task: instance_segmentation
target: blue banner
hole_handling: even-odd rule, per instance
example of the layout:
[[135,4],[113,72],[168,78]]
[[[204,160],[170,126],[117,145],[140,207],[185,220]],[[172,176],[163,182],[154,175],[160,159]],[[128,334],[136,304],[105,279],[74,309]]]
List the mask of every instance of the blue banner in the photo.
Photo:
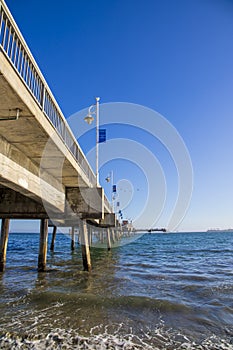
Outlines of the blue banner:
[[99,129],[99,140],[98,141],[99,143],[106,142],[106,129]]

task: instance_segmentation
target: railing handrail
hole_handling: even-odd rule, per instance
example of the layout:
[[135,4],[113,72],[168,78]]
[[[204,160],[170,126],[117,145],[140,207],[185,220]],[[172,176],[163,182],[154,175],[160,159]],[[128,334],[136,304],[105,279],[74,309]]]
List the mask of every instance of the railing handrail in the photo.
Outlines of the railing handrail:
[[104,203],[109,211],[112,212],[113,210],[112,206],[109,201],[105,193],[104,196]]
[[[93,185],[95,185],[96,181],[95,175],[82,150],[74,136],[72,131],[63,114],[44,77],[31,52],[4,0],[0,0],[0,47],[7,57],[20,77],[23,81],[46,117],[50,121],[57,133],[62,139],[66,146],[84,171]],[[82,163],[81,165],[75,151],[70,148],[74,146],[77,147],[77,154],[81,153]],[[1,41],[1,37],[5,39],[8,36],[7,48],[4,47],[5,42]],[[47,99],[47,112],[45,109],[45,99]],[[14,61],[17,60],[17,66],[13,60],[12,56],[14,50]],[[3,29],[3,23],[5,33],[2,33]],[[73,142],[72,146],[67,143]],[[9,46],[11,46],[9,56]],[[19,68],[19,63],[22,66]],[[71,139],[66,140],[67,137]],[[4,21],[4,15],[5,17],[5,24]],[[28,77],[28,76],[30,76],[30,81]],[[30,84],[26,81],[28,80]]]

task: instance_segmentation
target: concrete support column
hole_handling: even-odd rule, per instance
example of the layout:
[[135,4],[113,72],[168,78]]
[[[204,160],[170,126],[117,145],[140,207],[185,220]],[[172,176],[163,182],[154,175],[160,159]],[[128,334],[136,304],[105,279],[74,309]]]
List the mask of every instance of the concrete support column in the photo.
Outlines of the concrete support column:
[[119,234],[120,234],[119,239],[121,239],[123,237],[124,233],[121,227]]
[[114,244],[116,240],[115,237],[115,233],[114,229],[111,229],[112,237],[112,241]]
[[111,250],[111,235],[110,228],[107,228],[107,249],[110,250]]
[[116,241],[118,241],[118,230],[116,228],[114,229],[115,237]]
[[100,234],[100,241],[102,245],[104,242],[104,231],[101,227],[99,232]]
[[80,220],[80,242],[82,250],[82,252],[83,266],[85,271],[91,271],[91,261],[89,245],[88,238],[87,225],[86,220]]
[[89,247],[93,246],[92,245],[92,235],[93,231],[92,233],[92,227],[89,226],[88,229],[88,237]]
[[3,272],[5,268],[6,260],[7,245],[8,243],[9,229],[10,219],[2,219],[1,231],[0,250],[0,272]]
[[47,251],[48,232],[48,219],[41,219],[40,230],[40,243],[39,247],[38,266],[38,271],[40,272],[44,272],[46,269]]
[[75,249],[75,229],[73,226],[71,229],[71,250],[74,251]]
[[52,238],[50,248],[51,251],[54,251],[55,241],[56,236],[57,228],[55,225],[53,228]]

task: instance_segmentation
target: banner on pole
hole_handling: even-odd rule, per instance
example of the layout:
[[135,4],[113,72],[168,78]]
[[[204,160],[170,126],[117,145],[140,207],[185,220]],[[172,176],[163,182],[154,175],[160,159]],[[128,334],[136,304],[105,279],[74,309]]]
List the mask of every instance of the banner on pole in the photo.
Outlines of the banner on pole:
[[98,141],[99,143],[106,142],[106,129],[99,129],[99,140]]

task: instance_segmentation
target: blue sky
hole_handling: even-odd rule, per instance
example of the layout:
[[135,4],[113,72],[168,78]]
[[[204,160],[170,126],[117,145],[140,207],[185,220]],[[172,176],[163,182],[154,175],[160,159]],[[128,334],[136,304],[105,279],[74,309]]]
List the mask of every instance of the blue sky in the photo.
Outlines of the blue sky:
[[[193,166],[194,184],[192,200],[186,216],[178,229],[194,231],[217,227],[222,228],[233,227],[232,217],[233,203],[233,166],[232,157],[233,117],[233,2],[229,0],[101,0],[97,1],[73,0],[63,4],[55,1],[7,0],[7,4],[12,13],[58,102],[67,118],[93,103],[96,95],[101,96],[101,103],[118,102],[134,103],[145,106],[160,113],[175,127],[183,139],[189,151]],[[116,161],[105,165],[101,171],[102,181],[106,174],[113,168],[117,182],[128,176],[136,189],[133,207],[125,208],[125,217],[132,217],[138,209],[136,204],[143,200],[143,191],[146,180],[135,181],[143,174],[128,165]],[[174,189],[177,185],[174,167],[160,144],[143,137],[143,133],[135,129],[134,140],[138,139],[158,157],[164,170],[167,183],[168,200],[165,213],[169,214],[170,202],[175,199]],[[128,130],[116,128],[112,132],[116,138],[118,133],[123,135]],[[166,225],[166,214],[157,224]],[[89,143],[86,152],[92,147],[91,137],[86,136]]]

